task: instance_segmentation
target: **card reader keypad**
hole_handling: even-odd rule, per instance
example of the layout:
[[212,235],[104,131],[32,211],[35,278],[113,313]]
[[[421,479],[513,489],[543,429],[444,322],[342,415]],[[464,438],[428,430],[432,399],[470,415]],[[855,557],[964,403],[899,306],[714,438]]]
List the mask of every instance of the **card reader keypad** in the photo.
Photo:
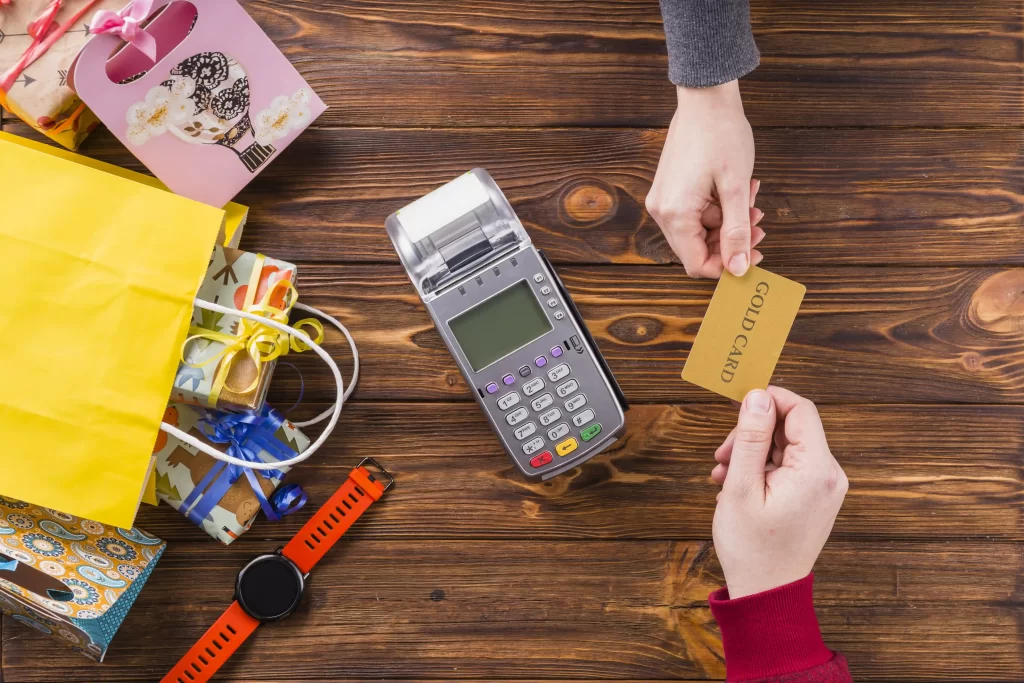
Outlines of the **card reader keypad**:
[[524,384],[522,388],[523,392],[527,397],[531,396],[544,389],[545,385],[544,380],[538,377]]
[[[547,380],[555,385],[554,394],[560,399],[565,411],[555,405],[555,397],[550,390],[545,392],[547,385],[542,377],[534,377],[523,383],[519,391],[510,391],[496,399],[496,406],[505,413],[506,423],[515,427],[514,434],[526,456],[533,456],[541,452],[548,441],[556,454],[563,457],[577,450],[580,441],[569,434],[572,430],[569,423],[579,429],[579,439],[587,443],[601,432],[601,425],[595,422],[595,412],[589,408],[584,409],[588,401],[586,394],[580,391],[579,381],[571,377],[572,369],[569,363],[563,362],[545,372]],[[538,455],[529,461],[533,467],[538,468],[550,463],[552,459]],[[521,404],[520,390],[529,399],[528,407]],[[557,352],[553,349],[551,356],[558,359],[564,353],[559,346]],[[537,435],[538,424],[547,430],[542,433],[547,439]],[[531,415],[535,418],[527,422]]]
[[529,417],[529,411],[524,407],[520,407],[506,416],[507,423],[512,427],[521,423]]

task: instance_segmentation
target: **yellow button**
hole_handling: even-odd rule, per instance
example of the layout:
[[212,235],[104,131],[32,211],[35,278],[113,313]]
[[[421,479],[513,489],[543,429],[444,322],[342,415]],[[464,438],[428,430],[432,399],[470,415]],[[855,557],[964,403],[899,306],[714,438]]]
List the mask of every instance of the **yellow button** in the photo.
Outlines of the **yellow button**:
[[578,441],[574,438],[569,438],[557,445],[556,449],[558,456],[564,456],[576,450],[578,446]]

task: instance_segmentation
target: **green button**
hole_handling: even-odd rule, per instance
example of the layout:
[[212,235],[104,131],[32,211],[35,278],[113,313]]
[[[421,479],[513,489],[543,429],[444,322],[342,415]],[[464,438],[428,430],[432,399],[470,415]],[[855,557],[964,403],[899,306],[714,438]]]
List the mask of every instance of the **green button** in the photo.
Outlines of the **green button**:
[[602,425],[599,423],[595,423],[581,431],[581,437],[583,441],[590,441],[602,431]]

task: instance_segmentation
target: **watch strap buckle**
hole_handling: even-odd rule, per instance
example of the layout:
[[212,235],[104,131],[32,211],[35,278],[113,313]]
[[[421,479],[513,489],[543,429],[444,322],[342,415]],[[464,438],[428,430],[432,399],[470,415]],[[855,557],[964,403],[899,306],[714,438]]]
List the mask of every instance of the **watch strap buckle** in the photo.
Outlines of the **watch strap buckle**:
[[383,479],[387,482],[384,486],[383,491],[386,491],[394,485],[395,479],[388,471],[373,458],[367,457],[360,461],[356,468],[365,468],[366,464],[370,464],[374,467],[376,471],[367,469],[370,480],[375,482],[379,479]]

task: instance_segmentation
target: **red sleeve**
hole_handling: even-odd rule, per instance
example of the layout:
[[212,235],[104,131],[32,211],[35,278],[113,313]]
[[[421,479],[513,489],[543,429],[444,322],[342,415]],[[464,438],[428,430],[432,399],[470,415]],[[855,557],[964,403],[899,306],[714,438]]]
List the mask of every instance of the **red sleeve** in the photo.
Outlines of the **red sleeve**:
[[720,626],[726,663],[728,683],[853,683],[843,655],[830,651],[823,642],[813,604],[813,572],[803,579],[765,592],[730,600],[726,587],[709,595],[710,610]]

